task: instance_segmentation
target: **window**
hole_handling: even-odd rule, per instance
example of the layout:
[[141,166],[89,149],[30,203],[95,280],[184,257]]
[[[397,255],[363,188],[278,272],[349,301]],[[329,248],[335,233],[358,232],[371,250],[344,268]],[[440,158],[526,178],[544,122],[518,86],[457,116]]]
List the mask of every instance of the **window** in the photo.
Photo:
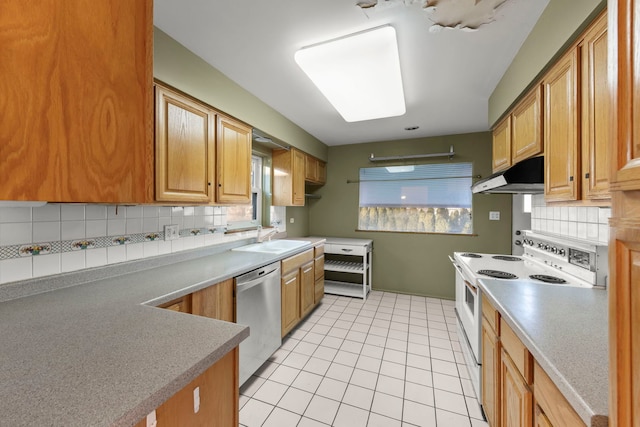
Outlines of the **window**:
[[257,156],[252,156],[251,181],[251,204],[230,206],[227,207],[227,224],[229,228],[240,228],[256,226],[261,224],[262,208],[262,158]]
[[364,168],[360,169],[360,188],[358,229],[363,230],[434,233],[472,234],[472,163],[448,163],[443,164],[414,165],[386,167]]

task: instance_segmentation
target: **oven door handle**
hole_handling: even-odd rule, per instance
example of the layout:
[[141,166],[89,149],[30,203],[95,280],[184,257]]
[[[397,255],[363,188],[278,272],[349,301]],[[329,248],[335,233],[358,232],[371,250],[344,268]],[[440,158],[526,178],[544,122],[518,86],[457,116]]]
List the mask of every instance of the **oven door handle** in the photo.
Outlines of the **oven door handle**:
[[462,274],[462,270],[461,268],[455,260],[454,258],[453,258],[449,255],[448,257],[455,268]]

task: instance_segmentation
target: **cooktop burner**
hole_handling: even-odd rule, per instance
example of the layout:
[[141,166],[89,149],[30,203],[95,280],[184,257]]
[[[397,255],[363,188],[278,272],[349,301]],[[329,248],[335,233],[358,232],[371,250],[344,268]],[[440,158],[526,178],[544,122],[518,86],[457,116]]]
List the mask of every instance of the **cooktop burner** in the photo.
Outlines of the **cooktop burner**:
[[516,279],[517,277],[516,275],[506,272],[494,270],[480,270],[476,273],[480,274],[495,278],[504,279]]
[[462,253],[460,256],[471,258],[481,258],[482,256],[478,254],[472,253]]
[[522,259],[518,257],[510,256],[497,255],[492,257],[493,259],[505,261],[521,261]]
[[544,275],[530,275],[529,277],[532,279],[538,280],[542,281],[546,283],[561,284],[567,283],[567,281],[561,278],[555,277],[556,276]]

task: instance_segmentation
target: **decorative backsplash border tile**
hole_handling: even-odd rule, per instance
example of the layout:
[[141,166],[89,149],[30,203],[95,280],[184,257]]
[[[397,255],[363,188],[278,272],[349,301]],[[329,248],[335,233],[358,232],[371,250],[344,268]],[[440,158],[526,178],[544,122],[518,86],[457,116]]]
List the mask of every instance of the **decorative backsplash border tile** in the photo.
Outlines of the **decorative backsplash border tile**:
[[[81,204],[48,204],[38,208],[0,208],[0,284],[90,268],[132,260],[152,257],[207,246],[221,244],[254,237],[257,232],[252,231],[227,235],[223,233],[227,224],[227,208],[206,206],[188,207],[128,206]],[[180,230],[178,239],[164,241],[164,225],[177,224]]]

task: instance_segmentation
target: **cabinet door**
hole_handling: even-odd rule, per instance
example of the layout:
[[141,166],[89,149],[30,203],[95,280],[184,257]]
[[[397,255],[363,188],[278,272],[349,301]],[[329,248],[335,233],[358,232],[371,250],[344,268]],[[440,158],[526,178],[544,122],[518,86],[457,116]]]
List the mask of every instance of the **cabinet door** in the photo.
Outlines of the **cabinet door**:
[[511,114],[512,120],[512,142],[511,155],[513,164],[525,159],[543,153],[542,120],[542,86],[538,85],[518,104]]
[[482,321],[482,379],[482,405],[488,422],[491,427],[499,427],[500,416],[500,344],[498,338],[487,321],[483,316]]
[[610,92],[608,86],[607,14],[598,18],[587,33],[581,46],[582,72],[582,169],[581,173],[582,181],[582,199],[606,199],[610,197],[609,190],[609,158],[611,123],[610,117],[611,113]]
[[41,2],[36,4],[19,0],[3,0],[0,4],[0,44],[3,53],[0,62],[0,115],[2,119],[0,146],[0,200],[105,203],[146,203],[152,201],[153,181],[152,0],[121,2],[77,0]]
[[318,183],[324,185],[326,182],[326,163],[322,161],[318,161]]
[[300,318],[300,270],[295,270],[281,278],[281,307],[282,313],[281,317],[282,325],[282,337],[284,337],[296,324]]
[[497,125],[493,131],[493,172],[505,169],[511,165],[511,116],[507,116],[502,122]]
[[609,57],[612,65],[610,77],[613,93],[614,119],[612,130],[611,189],[632,190],[640,190],[640,145],[638,141],[640,137],[640,54],[640,31],[637,26],[640,13],[640,1],[636,0],[623,1],[619,0],[609,0],[608,5],[608,13],[612,22],[608,29],[611,41]]
[[303,153],[297,150],[292,150],[293,158],[293,168],[292,175],[293,181],[292,185],[293,187],[292,204],[295,206],[304,206],[305,200],[304,170],[305,164],[305,157]]
[[549,201],[560,201],[577,200],[579,195],[578,162],[579,155],[578,138],[578,110],[579,106],[577,100],[577,50],[573,49],[557,62],[543,80],[545,102],[544,107],[545,192],[545,199]]
[[501,394],[500,413],[500,427],[531,427],[533,414],[532,411],[532,393],[519,373],[517,369],[506,352],[502,349],[501,354],[500,367]]
[[318,179],[318,160],[313,157],[306,155],[305,158],[305,181],[316,182]]
[[640,210],[640,128],[640,39],[638,25],[640,14],[640,0],[625,1],[610,0],[608,4],[609,24],[610,80],[613,93],[612,154],[610,158],[612,203],[611,232],[609,242],[609,269],[610,273],[609,302],[610,395],[609,422],[611,426],[640,426],[640,412],[637,408],[640,400],[640,303]]
[[250,203],[251,199],[251,128],[242,123],[219,114],[217,125],[217,139],[216,143],[217,149],[217,191],[216,202],[226,204],[239,204]]
[[310,261],[310,262],[300,267],[301,279],[301,317],[303,317],[313,309],[315,300],[315,284],[314,261]]
[[272,194],[272,204],[275,206],[304,206],[304,201],[305,179],[304,175],[305,165],[305,154],[293,148],[289,150],[273,150],[272,155],[272,181],[273,185]]
[[160,201],[213,203],[213,198],[215,118],[208,108],[186,97],[156,84],[156,200]]
[[195,292],[192,295],[191,303],[192,307],[192,314],[231,322],[235,322],[235,305],[234,292],[235,286],[233,278],[225,281]]

